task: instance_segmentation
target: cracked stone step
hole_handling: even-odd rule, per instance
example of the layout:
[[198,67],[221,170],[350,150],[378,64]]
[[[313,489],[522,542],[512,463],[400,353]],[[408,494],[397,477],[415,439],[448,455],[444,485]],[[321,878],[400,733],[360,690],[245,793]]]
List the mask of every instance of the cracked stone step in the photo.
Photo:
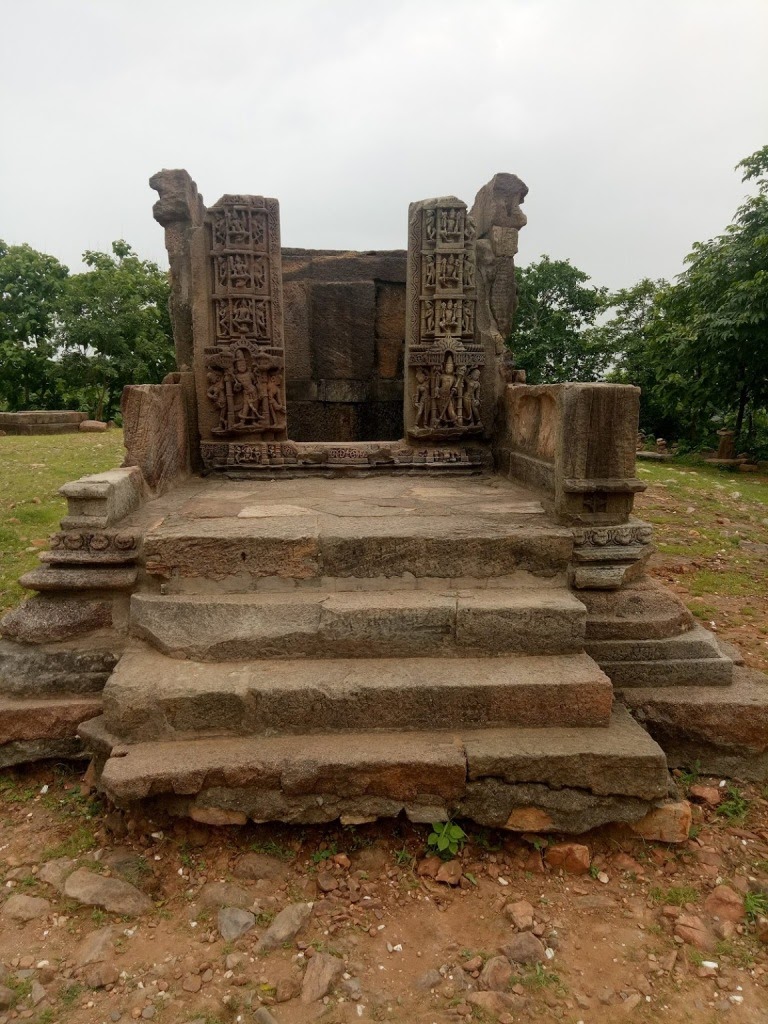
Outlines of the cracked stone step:
[[715,636],[699,624],[678,636],[657,639],[587,640],[584,647],[610,677],[615,687],[620,688],[636,686],[728,686],[732,683],[733,661],[723,654]]
[[566,654],[582,651],[586,613],[580,601],[567,590],[533,589],[455,592],[362,592],[334,593],[310,592],[207,595],[133,595],[131,602],[131,632],[165,653],[199,660],[240,660],[275,657],[424,657],[441,655]]
[[573,549],[572,531],[554,526],[529,526],[511,521],[454,523],[447,535],[445,516],[395,517],[338,519],[331,523],[321,523],[317,515],[286,517],[168,521],[146,535],[143,546],[147,572],[154,576],[222,579],[245,574],[254,578],[274,576],[298,580],[326,576],[336,577],[399,576],[409,572],[417,577],[496,577],[523,570],[546,577],[565,572]]
[[105,725],[110,732],[129,742],[174,738],[195,732],[243,735],[394,730],[444,729],[495,726],[543,726],[548,725],[606,727],[610,720],[614,692],[608,678],[587,655],[480,658],[411,658],[292,660],[210,664],[171,659],[147,647],[126,651],[103,693]]
[[103,718],[86,723],[80,730],[89,746],[100,753],[100,785],[115,802],[125,804],[151,796],[170,812],[221,825],[272,820],[292,822],[361,822],[405,812],[411,820],[424,822],[455,815],[468,816],[479,823],[517,829],[535,826],[579,832],[609,821],[638,821],[668,795],[669,780],[664,753],[623,707],[617,707],[607,729],[517,728],[494,730],[351,733],[340,743],[337,736],[320,734],[282,737],[200,739],[120,745],[104,727]]
[[630,687],[620,693],[621,700],[664,747],[671,767],[689,767],[698,763],[700,773],[735,777],[763,783],[768,775],[768,683],[764,674],[748,668],[734,667],[733,684],[727,687]]
[[53,697],[18,698],[10,696],[0,696],[0,768],[26,762],[54,757],[70,758],[83,756],[82,743],[76,738],[79,724],[101,713],[102,703],[99,696],[77,694],[65,695]]

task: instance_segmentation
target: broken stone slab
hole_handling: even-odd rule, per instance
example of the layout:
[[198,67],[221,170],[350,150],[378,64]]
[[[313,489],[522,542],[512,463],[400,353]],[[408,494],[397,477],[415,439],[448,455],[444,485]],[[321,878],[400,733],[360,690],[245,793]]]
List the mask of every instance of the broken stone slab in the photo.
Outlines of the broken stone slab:
[[579,599],[587,609],[586,637],[588,642],[597,642],[615,640],[638,640],[642,641],[675,637],[688,632],[695,624],[695,619],[679,598],[657,582],[646,577],[615,592],[587,591],[580,592]]
[[107,628],[112,625],[112,605],[110,601],[81,599],[46,595],[37,595],[30,598],[4,616],[0,625],[0,630],[4,638],[28,644],[46,644],[78,637],[98,629]]
[[94,528],[105,528],[118,522],[140,506],[144,494],[141,473],[137,467],[127,467],[90,475],[65,484],[58,490],[68,501],[68,514],[62,525],[69,519],[78,520],[87,518]]
[[42,881],[50,885],[58,892],[62,892],[67,877],[75,870],[77,861],[65,857],[63,858],[57,858],[46,862],[41,866],[37,877]]
[[86,645],[54,644],[37,643],[33,645],[0,640],[0,693],[10,696],[29,698],[40,696],[87,694],[100,692],[122,653],[123,639],[113,635],[91,638]]
[[699,762],[702,773],[737,777],[759,782],[768,778],[768,683],[762,673],[747,668],[733,667],[733,685],[726,687],[636,687],[623,690],[620,699],[664,749],[671,767],[682,767]]
[[83,761],[89,758],[79,738],[29,740],[10,742],[0,746],[0,769],[16,765],[31,763],[37,761],[58,759],[62,760]]
[[462,738],[467,755],[468,779],[473,782],[492,777],[508,784],[543,783],[554,788],[573,787],[599,795],[621,795],[653,800],[666,795],[669,785],[667,764],[662,750],[621,706],[614,706],[608,729],[580,729],[486,730],[464,733]]
[[501,951],[507,959],[513,963],[529,965],[540,963],[546,959],[545,945],[530,931],[517,933],[508,943],[501,947]]
[[130,590],[134,585],[138,577],[138,569],[126,567],[96,568],[73,565],[65,567],[43,567],[26,572],[19,580],[20,585],[27,589],[41,592],[48,591],[101,591]]
[[[109,731],[126,742],[171,739],[196,731],[213,730],[232,735],[280,734],[358,730],[373,721],[381,729],[395,730],[473,728],[500,726],[603,726],[609,723],[614,695],[609,680],[586,655],[479,658],[452,658],[277,660],[212,665],[169,658],[151,649],[129,649],[114,672],[104,693],[104,722]],[[156,678],[163,678],[163,688],[155,686]]]
[[686,800],[676,801],[671,800],[660,802],[648,811],[646,815],[638,821],[630,823],[630,830],[644,839],[670,843],[681,843],[688,839],[692,822],[692,814],[690,804]]
[[532,588],[519,591],[498,588],[470,595],[420,591],[339,593],[311,592],[204,595],[164,595],[135,594],[131,601],[131,630],[166,654],[202,660],[243,660],[276,656],[355,657],[384,657],[435,656],[448,653],[519,654],[575,654],[582,651],[585,619],[584,607],[569,592]]
[[99,783],[118,800],[129,801],[164,793],[195,794],[216,786],[263,790],[279,790],[287,795],[336,793],[341,797],[362,795],[408,801],[420,793],[455,798],[464,791],[466,765],[460,745],[447,734],[400,733],[352,734],[347,735],[342,745],[334,735],[264,738],[210,739],[160,743],[142,743],[119,748],[120,756],[109,757]]
[[64,887],[64,895],[83,904],[93,906],[103,906],[107,911],[131,917],[141,916],[152,909],[152,901],[132,884],[118,879],[99,875],[85,868],[80,868],[67,878]]
[[101,711],[101,698],[82,695],[61,697],[40,697],[28,699],[0,696],[0,744],[20,742],[75,739],[80,722],[99,715]]

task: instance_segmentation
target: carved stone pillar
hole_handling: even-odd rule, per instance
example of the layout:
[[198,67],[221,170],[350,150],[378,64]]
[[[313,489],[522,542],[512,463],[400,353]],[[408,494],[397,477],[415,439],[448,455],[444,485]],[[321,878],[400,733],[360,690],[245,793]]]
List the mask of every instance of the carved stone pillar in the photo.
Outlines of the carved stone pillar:
[[161,195],[153,210],[156,218],[165,228],[171,267],[171,307],[179,369],[194,372],[196,404],[196,433],[203,464],[208,468],[247,458],[251,446],[287,439],[279,207],[277,200],[258,196],[226,195],[207,211],[193,181],[185,171],[162,171],[149,182]]
[[405,431],[408,437],[416,441],[456,441],[474,439],[484,435],[482,392],[482,371],[487,355],[477,340],[475,228],[465,203],[453,196],[416,202],[409,206],[406,325]]
[[205,223],[209,257],[209,335],[202,353],[196,355],[196,372],[198,376],[199,416],[202,440],[273,441],[287,438],[279,222],[278,200],[261,197],[226,195],[207,211]]

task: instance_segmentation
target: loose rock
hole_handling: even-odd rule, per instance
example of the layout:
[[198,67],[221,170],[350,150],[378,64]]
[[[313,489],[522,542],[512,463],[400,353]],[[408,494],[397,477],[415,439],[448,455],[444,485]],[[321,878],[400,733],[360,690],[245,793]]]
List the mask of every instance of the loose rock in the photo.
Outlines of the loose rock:
[[301,999],[302,1003],[310,1003],[322,998],[327,994],[343,972],[343,964],[340,959],[325,953],[318,953],[309,961],[302,984]]
[[441,863],[435,877],[437,881],[453,886],[459,885],[462,875],[462,867],[460,861],[454,859],[449,861]]
[[226,941],[234,941],[254,927],[256,918],[252,912],[235,907],[226,907],[219,910],[218,917],[218,924],[219,932]]
[[504,908],[503,913],[510,921],[518,931],[525,931],[532,930],[534,922],[534,907],[527,901],[523,900],[507,904]]
[[64,892],[67,897],[86,905],[103,906],[107,911],[132,917],[139,916],[152,909],[151,900],[133,885],[120,879],[101,876],[82,867],[67,878],[64,887]]
[[718,885],[704,902],[704,909],[707,913],[721,921],[729,921],[737,924],[744,916],[744,899],[730,887],[726,885]]
[[567,873],[579,875],[589,871],[591,861],[589,849],[585,845],[574,843],[560,843],[549,847],[545,854],[546,863],[553,868],[560,868]]
[[275,948],[288,941],[292,941],[296,936],[312,914],[313,903],[296,903],[287,907],[277,915],[268,929],[264,934],[256,947],[256,951],[260,952]]
[[481,990],[500,991],[506,990],[514,972],[512,966],[506,956],[496,956],[488,959],[480,974],[478,985]]
[[515,935],[510,942],[502,947],[502,952],[512,963],[529,964],[536,964],[544,961],[546,956],[544,944],[531,932],[527,931]]
[[18,894],[10,897],[0,909],[0,915],[21,922],[26,922],[46,916],[51,909],[51,903],[47,899]]

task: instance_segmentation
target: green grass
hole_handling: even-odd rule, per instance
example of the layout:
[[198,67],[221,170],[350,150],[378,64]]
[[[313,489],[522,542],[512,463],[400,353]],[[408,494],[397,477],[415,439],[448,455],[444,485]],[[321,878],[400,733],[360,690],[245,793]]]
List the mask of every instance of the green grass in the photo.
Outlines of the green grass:
[[59,522],[66,510],[66,501],[56,493],[60,486],[83,475],[100,472],[119,466],[123,457],[123,431],[115,429],[103,434],[73,434],[21,437],[0,437],[0,611],[15,606],[26,593],[17,583],[19,576],[38,565],[37,553],[47,547],[48,536],[58,528]]
[[664,889],[657,887],[653,887],[650,891],[650,896],[656,903],[664,905],[669,905],[681,907],[688,903],[695,903],[699,898],[699,892],[694,888],[690,886],[675,886]]

